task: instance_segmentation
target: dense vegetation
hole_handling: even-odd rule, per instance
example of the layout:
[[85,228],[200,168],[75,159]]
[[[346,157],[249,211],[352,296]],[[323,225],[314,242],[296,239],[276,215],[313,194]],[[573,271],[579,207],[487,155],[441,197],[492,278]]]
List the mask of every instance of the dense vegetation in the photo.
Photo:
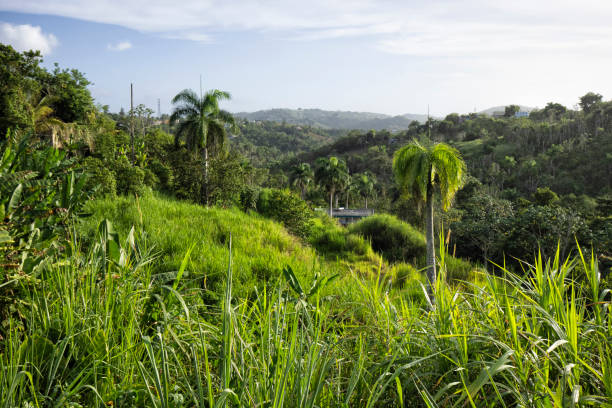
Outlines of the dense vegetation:
[[[309,126],[238,121],[220,108],[228,93],[214,89],[199,96],[187,90],[178,93],[170,123],[155,122],[146,107],[116,114],[93,104],[84,75],[76,71],[43,69],[37,53],[20,53],[0,44],[0,122],[3,134],[0,143],[0,404],[7,407],[114,406],[120,407],[323,406],[610,406],[612,402],[612,322],[606,260],[611,247],[610,104],[594,93],[583,96],[579,112],[552,103],[526,118],[514,118],[509,106],[507,118],[450,115],[398,133],[320,130]],[[314,206],[341,206],[373,206],[378,214],[345,228]],[[422,230],[426,207],[432,228]],[[424,275],[433,268],[439,273],[431,283]],[[415,146],[423,147],[421,154],[408,155]],[[434,259],[427,244],[436,246]]]
[[[467,165],[469,176],[463,188],[458,194],[451,211],[444,215],[445,225],[451,229],[450,241],[457,254],[476,260],[490,259],[503,263],[504,257],[531,258],[539,246],[548,257],[554,253],[558,240],[562,245],[562,253],[566,255],[577,239],[587,248],[593,246],[598,254],[609,257],[612,246],[612,225],[610,201],[612,197],[612,102],[604,102],[599,94],[588,93],[581,98],[581,111],[569,110],[558,104],[550,103],[544,109],[532,111],[528,118],[516,117],[495,118],[476,114],[464,115],[450,114],[443,120],[431,120],[423,126],[415,122],[405,131],[394,133],[385,131],[353,132],[335,142],[271,166],[271,182],[279,180],[292,169],[305,163],[313,166],[320,157],[337,157],[345,162],[352,175],[371,173],[377,181],[371,201],[374,208],[394,214],[413,225],[422,226],[421,208],[411,195],[399,190],[392,175],[392,157],[398,148],[413,140],[429,135],[432,140],[445,142],[459,150]],[[304,195],[321,207],[327,200],[324,190],[310,187]],[[338,193],[341,204],[346,196],[358,199],[357,205],[363,205],[364,200],[353,194],[350,180]]]

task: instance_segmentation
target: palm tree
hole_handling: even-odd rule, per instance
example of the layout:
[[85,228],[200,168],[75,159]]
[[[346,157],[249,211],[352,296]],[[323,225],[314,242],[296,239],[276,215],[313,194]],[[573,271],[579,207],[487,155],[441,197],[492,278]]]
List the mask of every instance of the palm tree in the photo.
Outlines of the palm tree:
[[29,98],[30,120],[30,125],[35,134],[43,138],[49,138],[51,145],[55,148],[61,147],[63,140],[75,125],[66,123],[54,116],[54,111],[51,105],[54,101],[53,97],[49,95],[38,95],[34,94]]
[[330,204],[329,215],[332,216],[333,208],[333,200],[335,192],[341,188],[346,182],[349,176],[348,169],[344,161],[333,156],[329,158],[320,158],[316,160],[315,178],[318,183],[326,188],[330,196]]
[[352,177],[349,175],[345,185],[344,188],[345,200],[346,200],[345,204],[345,208],[349,208],[349,200],[351,195],[357,192],[358,192],[358,186],[356,183],[356,178]]
[[[193,90],[185,89],[178,94],[172,99],[172,103],[176,105],[170,117],[170,124],[177,124],[175,135],[175,145],[178,146],[181,138],[185,139],[187,148],[197,154],[201,148],[204,164],[204,179],[205,189],[207,189],[208,179],[209,153],[215,154],[223,149],[227,135],[226,126],[236,129],[236,124],[233,116],[228,112],[219,108],[219,102],[223,100],[229,100],[231,97],[229,93],[215,89],[207,92],[199,97]],[[204,194],[206,204],[208,204],[208,195],[206,190]]]
[[427,255],[427,277],[429,282],[428,290],[432,303],[436,274],[435,251],[434,247],[433,198],[435,186],[439,188],[443,209],[447,211],[455,194],[462,184],[466,169],[465,164],[458,151],[444,143],[440,143],[423,145],[416,141],[400,148],[395,154],[393,161],[393,171],[400,188],[406,189],[417,198],[423,200],[426,205],[426,231]]
[[364,198],[365,202],[365,208],[368,209],[368,197],[372,196],[374,192],[374,186],[376,182],[374,175],[366,171],[366,172],[358,175],[356,183],[357,185],[357,190],[362,197]]
[[291,173],[290,177],[292,185],[300,189],[301,198],[304,199],[307,187],[312,183],[314,178],[314,174],[309,164],[307,163],[302,163],[295,166],[291,169]]

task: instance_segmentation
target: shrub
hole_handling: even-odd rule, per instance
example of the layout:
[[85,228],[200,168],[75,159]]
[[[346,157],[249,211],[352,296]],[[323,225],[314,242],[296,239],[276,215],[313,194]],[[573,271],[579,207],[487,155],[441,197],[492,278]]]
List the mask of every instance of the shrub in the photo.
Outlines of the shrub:
[[243,189],[240,194],[240,208],[244,211],[253,210],[257,210],[257,203],[259,196],[260,190],[256,187],[247,185]]
[[157,188],[160,182],[159,178],[157,176],[151,169],[147,167],[143,170],[144,172],[144,184],[152,188]]
[[173,177],[172,170],[169,166],[156,159],[154,159],[149,163],[148,168],[157,177],[160,189],[164,191],[170,191],[171,189]]
[[383,255],[383,257],[389,261],[396,262],[409,261],[425,255],[426,251],[426,245],[424,235],[409,224],[403,222],[393,216],[385,214],[380,214],[365,218],[349,227],[351,232],[360,234],[371,241],[372,248]]
[[105,195],[116,196],[116,182],[114,174],[102,160],[94,157],[89,157],[84,160],[82,165],[85,172],[89,174],[89,177],[85,188],[92,189],[97,186],[99,186],[97,193],[103,196]]
[[140,168],[131,164],[125,157],[122,157],[115,162],[114,170],[117,187],[117,193],[122,194],[142,194],[144,184],[145,172]]
[[94,156],[104,160],[114,160],[115,156],[117,140],[114,134],[110,132],[105,133],[97,133],[94,137],[94,147],[92,152]]
[[261,214],[280,222],[292,233],[306,239],[309,235],[310,225],[310,221],[314,214],[305,201],[289,190],[271,189],[263,189],[260,193],[257,202],[257,211]]
[[241,156],[233,152],[222,152],[210,160],[208,178],[208,195],[209,203],[224,207],[230,207],[240,204],[240,195],[247,183],[247,178],[248,170]]
[[201,158],[191,153],[185,149],[178,149],[170,154],[170,160],[172,165],[173,183],[173,190],[177,198],[190,200],[196,203],[202,203],[205,201],[203,196],[204,186],[204,166]]
[[144,141],[144,148],[149,158],[165,160],[168,156],[168,152],[171,151],[174,144],[173,136],[159,129],[156,129],[151,132],[147,133],[145,137],[140,140]]

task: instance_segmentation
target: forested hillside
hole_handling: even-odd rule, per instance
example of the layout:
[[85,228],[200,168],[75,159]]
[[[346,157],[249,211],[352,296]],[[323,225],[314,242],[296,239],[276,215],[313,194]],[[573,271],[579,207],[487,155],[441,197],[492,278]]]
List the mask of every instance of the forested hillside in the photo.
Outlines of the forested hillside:
[[[609,268],[612,228],[612,103],[593,93],[583,95],[579,112],[553,103],[525,118],[449,114],[444,120],[415,121],[403,132],[334,130],[286,123],[243,121],[223,109],[231,93],[221,90],[177,90],[170,116],[156,119],[145,105],[115,114],[93,102],[85,75],[76,70],[42,68],[42,56],[0,44],[0,265],[0,407],[262,407],[609,406],[612,401],[612,323]],[[346,227],[330,216],[341,206],[374,208],[376,213]]]
[[243,112],[235,113],[235,116],[251,121],[270,121],[306,126],[317,127],[323,129],[364,130],[366,131],[372,129],[379,130],[386,129],[392,131],[404,130],[414,121],[424,123],[427,119],[427,115],[421,114],[408,114],[393,116],[384,114],[365,112],[331,111],[327,111],[319,109],[272,109],[254,112]]
[[[458,253],[473,259],[481,259],[485,254],[501,262],[504,254],[524,258],[537,251],[538,245],[547,253],[551,253],[559,241],[566,250],[574,241],[574,237],[608,256],[612,246],[610,212],[612,183],[612,102],[605,102],[600,94],[588,93],[579,99],[581,110],[575,111],[553,102],[540,110],[533,110],[527,118],[497,118],[476,114],[462,115],[450,114],[443,120],[432,120],[422,125],[413,123],[407,131],[395,133],[386,131],[352,132],[336,141],[277,163],[276,156],[266,160],[273,176],[267,182],[277,186],[289,185],[293,179],[292,170],[305,163],[314,168],[317,158],[335,156],[345,161],[350,173],[354,175],[369,173],[376,179],[375,197],[371,199],[375,208],[397,214],[405,220],[418,225],[422,220],[410,198],[398,191],[392,173],[393,154],[400,147],[414,139],[430,138],[434,141],[445,142],[458,149],[466,161],[470,178],[464,189],[459,193],[454,210],[445,215],[447,225],[453,232],[450,237]],[[346,195],[355,205],[364,205],[358,194],[351,194],[350,181],[340,193],[340,203],[346,202]],[[306,192],[313,201],[324,205],[325,193],[314,188]]]

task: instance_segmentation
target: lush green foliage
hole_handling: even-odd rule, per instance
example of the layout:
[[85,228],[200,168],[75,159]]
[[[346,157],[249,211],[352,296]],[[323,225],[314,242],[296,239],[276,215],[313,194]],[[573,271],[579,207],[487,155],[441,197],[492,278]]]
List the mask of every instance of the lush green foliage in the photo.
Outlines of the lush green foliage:
[[283,224],[289,231],[298,236],[304,238],[308,237],[310,233],[310,223],[314,215],[312,211],[304,201],[288,190],[270,189],[262,189],[259,194],[256,206],[257,211],[266,217],[271,218]]
[[[76,70],[42,70],[38,53],[20,53],[0,44],[0,131],[11,128],[0,148],[0,405],[8,407],[111,406],[161,407],[286,406],[519,406],[523,407],[612,406],[612,370],[610,288],[603,265],[612,264],[605,252],[612,246],[610,163],[610,103],[594,92],[581,97],[579,112],[552,103],[525,119],[511,117],[517,107],[509,106],[504,119],[452,114],[443,120],[411,124],[406,132],[355,132],[314,152],[305,153],[342,133],[274,123],[240,123],[250,134],[234,138],[234,149],[220,149],[228,117],[212,99],[224,99],[225,93],[206,94],[205,100],[183,92],[171,128],[153,124],[151,109],[137,106],[132,123],[123,112],[112,116],[105,107],[93,108],[85,77]],[[393,216],[377,215],[347,229],[325,214],[314,215],[307,202],[285,189],[260,189],[261,185],[287,187],[291,165],[299,164],[290,181],[311,204],[326,204],[328,198],[372,197],[377,210],[393,211],[412,221],[420,219],[419,208],[392,183],[391,157],[400,145],[426,132],[455,146],[467,160],[472,176],[445,217],[438,244],[440,274],[430,298],[424,297],[422,234]],[[457,153],[445,146],[437,176],[412,165],[402,169],[400,181],[420,181],[440,183],[444,198],[450,198],[459,184],[447,153]],[[522,262],[477,276],[472,264],[447,253],[502,262],[505,253],[529,259],[538,246],[542,249],[532,265]],[[564,254],[573,250],[575,239],[596,249],[585,259],[580,247],[563,263]],[[216,206],[206,208],[160,195],[149,190]],[[134,158],[125,128],[137,127]],[[451,200],[428,201],[438,214]],[[319,157],[318,184],[312,183],[312,165]],[[211,148],[213,159],[194,153],[195,148]],[[279,167],[273,163],[299,152],[306,152]],[[414,161],[427,169],[434,161],[427,157]],[[94,191],[99,198],[83,207]],[[236,151],[248,155],[257,168]],[[407,259],[414,264],[388,262]]]
[[[475,406],[606,406],[612,402],[610,309],[605,301],[606,286],[598,277],[597,264],[575,261],[543,263],[538,259],[524,279],[500,270],[501,279],[488,274],[472,293],[455,290],[439,281],[434,310],[420,307],[413,297],[398,296],[383,277],[352,278],[357,285],[348,298],[328,297],[322,293],[333,276],[305,278],[294,272],[297,263],[283,271],[284,278],[266,290],[260,281],[249,300],[235,293],[240,281],[240,251],[226,240],[224,273],[218,278],[224,299],[217,308],[205,303],[207,289],[186,272],[190,269],[190,253],[174,274],[155,271],[154,250],[137,231],[122,242],[108,223],[102,223],[87,254],[74,247],[73,257],[46,264],[40,273],[45,284],[23,286],[21,311],[23,318],[9,318],[0,348],[0,399],[8,406],[34,405],[129,406],[177,407],[218,405],[287,407],[310,406],[462,406],[470,401]],[[242,239],[234,233],[232,243]]]
[[370,241],[373,249],[381,254],[388,260],[392,262],[411,262],[416,265],[416,260],[425,256],[426,248],[424,235],[409,224],[406,223],[393,216],[385,214],[378,214],[363,219],[356,223],[350,226],[350,231],[363,236]]

